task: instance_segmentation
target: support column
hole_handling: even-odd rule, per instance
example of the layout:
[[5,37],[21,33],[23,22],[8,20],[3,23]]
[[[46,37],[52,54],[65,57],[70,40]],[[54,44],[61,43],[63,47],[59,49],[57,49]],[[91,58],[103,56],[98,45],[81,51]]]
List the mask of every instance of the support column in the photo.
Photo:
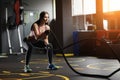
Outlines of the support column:
[[56,32],[55,32],[58,37],[58,39],[60,43],[62,46],[63,47],[71,43],[72,41],[72,35],[74,28],[73,30],[72,21],[72,11],[71,4],[71,0],[56,0],[56,26],[57,24],[56,28]]
[[96,26],[97,30],[102,30],[103,28],[103,0],[96,0]]

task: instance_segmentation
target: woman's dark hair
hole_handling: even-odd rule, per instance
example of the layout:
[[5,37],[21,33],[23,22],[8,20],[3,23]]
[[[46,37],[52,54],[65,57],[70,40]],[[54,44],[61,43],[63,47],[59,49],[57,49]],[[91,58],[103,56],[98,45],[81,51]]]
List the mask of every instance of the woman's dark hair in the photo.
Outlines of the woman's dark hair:
[[[39,25],[42,19],[44,18],[45,14],[50,14],[48,12],[44,11],[42,11],[39,16],[39,20],[38,20],[34,23],[37,23]],[[47,24],[49,23],[44,23]],[[32,23],[32,25],[33,25],[33,24]],[[32,27],[31,28],[32,30]]]
[[48,12],[44,11],[42,11],[39,16],[40,20],[43,19],[45,14],[48,14]]
[[[50,14],[48,12],[44,11],[42,11],[39,16],[39,20],[35,22],[38,24],[40,23],[43,18],[44,18],[45,14]],[[46,24],[48,24],[47,22]]]

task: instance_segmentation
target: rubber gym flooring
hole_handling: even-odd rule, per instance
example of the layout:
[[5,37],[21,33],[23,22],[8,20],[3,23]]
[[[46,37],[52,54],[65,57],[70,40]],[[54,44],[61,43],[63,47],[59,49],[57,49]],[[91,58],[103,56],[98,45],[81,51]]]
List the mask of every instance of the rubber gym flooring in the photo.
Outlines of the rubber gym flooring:
[[[56,70],[47,70],[46,68],[48,64],[47,57],[47,55],[45,54],[33,53],[31,59],[30,65],[33,71],[30,73],[24,73],[23,70],[24,65],[25,61],[25,54],[21,54],[17,55],[13,54],[9,55],[1,55],[0,58],[0,80],[120,80],[120,73],[119,71],[117,72],[113,75],[108,78],[100,78],[89,76],[90,77],[84,76],[82,76],[76,73],[72,70],[71,69],[66,63],[63,57],[62,56],[58,56],[54,55],[54,62],[57,66],[60,69]],[[95,57],[87,56],[83,56],[81,57],[67,57],[67,59],[70,64],[77,72],[90,74],[107,75],[108,75],[120,67],[120,66],[119,62],[115,59],[104,59]]]

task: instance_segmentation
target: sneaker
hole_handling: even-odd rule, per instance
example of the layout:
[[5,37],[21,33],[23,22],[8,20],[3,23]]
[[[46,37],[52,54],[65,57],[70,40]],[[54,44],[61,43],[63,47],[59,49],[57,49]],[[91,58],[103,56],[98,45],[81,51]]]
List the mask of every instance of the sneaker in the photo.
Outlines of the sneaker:
[[28,66],[30,65],[25,65],[24,68],[24,72],[32,72],[32,69]]
[[47,69],[52,70],[57,70],[58,69],[57,66],[53,65],[54,64],[49,64],[47,68]]

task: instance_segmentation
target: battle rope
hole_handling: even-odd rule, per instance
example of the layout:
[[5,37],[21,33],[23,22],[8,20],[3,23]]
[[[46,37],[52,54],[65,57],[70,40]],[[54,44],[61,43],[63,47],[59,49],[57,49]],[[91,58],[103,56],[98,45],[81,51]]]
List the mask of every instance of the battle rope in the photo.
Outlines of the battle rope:
[[91,77],[104,78],[109,78],[110,77],[120,70],[120,68],[119,68],[110,74],[108,75],[101,75],[93,74],[81,73],[77,71],[71,66],[69,62],[65,56],[65,53],[64,55],[63,50],[72,46],[81,42],[82,41],[89,40],[91,40],[89,39],[99,41],[105,44],[111,51],[117,60],[120,62],[120,60],[118,56],[116,54],[112,47],[108,44],[106,42],[103,38],[103,40],[99,40],[94,38],[91,39],[92,38],[86,39],[84,39],[76,42],[68,45],[62,48],[62,46],[60,45],[58,40],[56,36],[52,30],[51,31],[51,32],[56,41],[59,48],[58,50],[61,51],[62,55],[63,53],[64,60],[65,60],[67,64],[70,68],[71,69],[76,73],[83,76]]

